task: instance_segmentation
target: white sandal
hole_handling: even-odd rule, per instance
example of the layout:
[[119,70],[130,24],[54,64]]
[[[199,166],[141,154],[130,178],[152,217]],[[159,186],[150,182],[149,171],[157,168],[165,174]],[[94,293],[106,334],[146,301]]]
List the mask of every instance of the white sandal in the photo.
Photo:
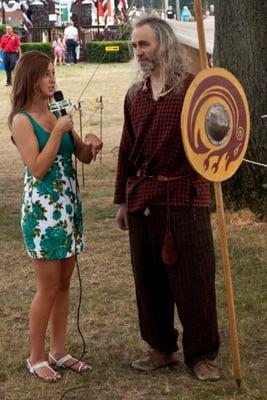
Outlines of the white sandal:
[[[50,352],[49,355],[49,363],[56,368],[70,369],[75,372],[80,374],[87,371],[92,370],[91,366],[79,360],[78,360],[69,354],[68,354],[57,360]],[[69,360],[73,360],[73,362],[69,365],[64,364]],[[78,369],[74,367],[76,364],[80,364],[79,365]]]
[[[61,375],[54,370],[54,369],[50,367],[47,361],[45,361],[32,365],[32,364],[29,358],[26,361],[26,365],[27,369],[32,376],[46,382],[53,383],[54,383],[61,379]],[[42,368],[45,367],[49,369],[49,370],[53,372],[53,376],[51,377],[43,377],[37,374],[36,371],[41,368]]]

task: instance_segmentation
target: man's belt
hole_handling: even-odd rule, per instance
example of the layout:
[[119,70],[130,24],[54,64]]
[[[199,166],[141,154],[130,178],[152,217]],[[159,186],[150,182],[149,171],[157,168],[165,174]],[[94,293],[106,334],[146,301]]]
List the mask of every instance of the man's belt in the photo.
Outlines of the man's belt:
[[194,174],[190,173],[184,175],[172,176],[165,176],[160,174],[158,175],[149,175],[145,174],[141,169],[137,171],[136,176],[140,178],[145,178],[159,182],[165,182],[174,181],[187,178],[192,176]]

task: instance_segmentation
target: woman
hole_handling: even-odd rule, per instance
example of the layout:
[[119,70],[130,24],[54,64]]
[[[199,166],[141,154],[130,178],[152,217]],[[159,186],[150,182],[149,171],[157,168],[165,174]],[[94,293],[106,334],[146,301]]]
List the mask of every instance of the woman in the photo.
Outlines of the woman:
[[[44,381],[55,382],[62,377],[52,367],[69,368],[76,372],[84,372],[92,368],[91,367],[67,354],[65,347],[65,341],[69,302],[69,288],[77,254],[83,251],[81,206],[77,180],[71,157],[73,152],[81,162],[88,163],[95,159],[102,146],[102,142],[93,134],[86,135],[84,144],[73,128],[73,121],[70,115],[57,118],[49,109],[49,102],[53,95],[56,83],[53,64],[47,55],[38,51],[31,51],[23,54],[16,68],[12,97],[12,109],[8,119],[14,141],[25,165],[24,191],[21,212],[21,224],[25,246],[35,268],[37,290],[30,307],[29,320],[31,351],[26,363],[30,373]],[[45,337],[49,321],[50,323],[50,352],[47,360],[45,353]],[[69,133],[72,132],[72,140]]]

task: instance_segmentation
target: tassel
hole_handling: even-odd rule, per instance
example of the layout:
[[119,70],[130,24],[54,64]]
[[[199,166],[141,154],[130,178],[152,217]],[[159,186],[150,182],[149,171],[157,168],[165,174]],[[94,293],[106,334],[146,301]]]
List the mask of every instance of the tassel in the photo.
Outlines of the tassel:
[[177,261],[178,257],[174,240],[171,231],[171,214],[169,198],[170,196],[170,184],[168,179],[167,184],[167,219],[166,224],[167,222],[167,228],[163,241],[162,252],[162,256],[163,262],[167,265],[171,265],[175,263]]
[[172,234],[170,231],[167,231],[164,237],[162,251],[162,258],[165,264],[167,265],[171,265],[175,263],[177,261],[178,257],[174,241]]

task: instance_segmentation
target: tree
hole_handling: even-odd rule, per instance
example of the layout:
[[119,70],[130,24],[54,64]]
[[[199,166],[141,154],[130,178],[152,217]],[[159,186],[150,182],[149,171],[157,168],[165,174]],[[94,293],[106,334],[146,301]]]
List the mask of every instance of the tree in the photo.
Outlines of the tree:
[[[214,66],[220,66],[232,72],[239,80],[245,91],[249,102],[251,123],[251,132],[248,150],[244,158],[266,164],[267,134],[261,115],[267,114],[266,88],[267,66],[267,51],[266,47],[267,27],[267,0],[235,0],[227,1],[215,0],[215,35]],[[235,175],[228,181],[223,184],[223,188],[226,205],[232,207],[239,208],[248,207],[262,216],[264,213],[264,199],[267,189],[266,168],[243,162]]]

